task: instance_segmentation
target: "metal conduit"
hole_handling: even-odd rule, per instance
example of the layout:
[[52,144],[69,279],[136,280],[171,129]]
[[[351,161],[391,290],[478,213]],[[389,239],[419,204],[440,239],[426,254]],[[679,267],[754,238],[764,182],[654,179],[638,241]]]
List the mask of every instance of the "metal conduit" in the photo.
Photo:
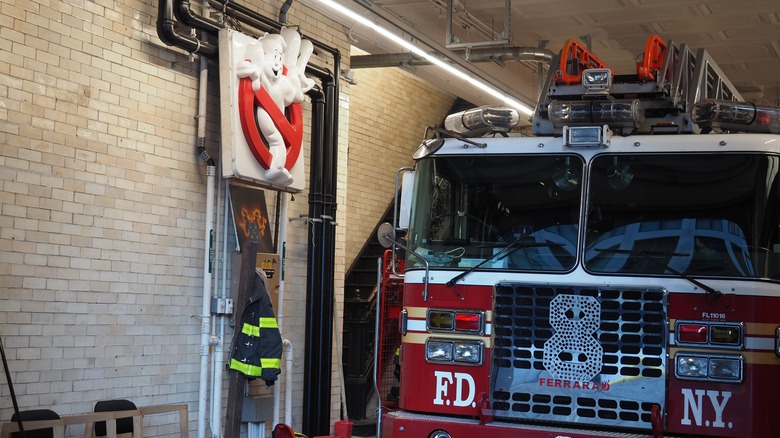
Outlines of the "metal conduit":
[[160,0],[158,6],[158,14],[157,27],[158,35],[165,44],[183,49],[194,54],[198,54],[203,55],[210,59],[216,59],[217,55],[217,47],[210,43],[200,41],[197,37],[179,32],[174,19],[174,10],[172,0]]
[[[500,47],[498,48],[476,48],[464,53],[464,59],[469,62],[510,61],[522,62],[526,61],[550,63],[554,54],[547,49],[528,47]],[[404,65],[430,65],[430,62],[411,53],[392,53],[386,54],[351,56],[350,61],[350,68],[354,69],[363,68],[396,67]]]

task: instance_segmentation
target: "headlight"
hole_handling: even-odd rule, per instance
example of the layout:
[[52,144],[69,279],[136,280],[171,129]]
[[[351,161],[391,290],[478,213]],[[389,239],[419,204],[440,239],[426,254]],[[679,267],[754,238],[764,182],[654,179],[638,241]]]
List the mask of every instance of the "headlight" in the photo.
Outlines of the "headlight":
[[715,380],[742,381],[742,357],[711,357],[709,360],[709,377]]
[[706,378],[708,371],[708,361],[706,357],[686,356],[678,354],[676,357],[677,367],[676,369],[678,377],[699,378]]
[[473,341],[461,340],[430,339],[426,341],[426,360],[430,362],[452,362],[464,365],[478,365],[482,363],[484,347],[483,343],[477,340]]
[[453,357],[453,345],[451,342],[430,340],[426,342],[426,359],[430,361],[452,361]]
[[727,382],[739,382],[743,381],[744,360],[742,356],[712,356],[700,354],[686,353],[678,353],[675,357],[675,366],[676,376],[681,379],[720,381]]
[[474,342],[456,342],[454,345],[454,361],[458,362],[475,363],[481,363],[481,356],[482,344]]

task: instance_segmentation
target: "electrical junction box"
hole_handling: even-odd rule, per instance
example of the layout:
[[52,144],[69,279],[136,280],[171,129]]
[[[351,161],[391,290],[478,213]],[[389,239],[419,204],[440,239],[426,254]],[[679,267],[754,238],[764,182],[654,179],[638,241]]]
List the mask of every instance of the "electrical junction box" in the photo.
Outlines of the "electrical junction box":
[[275,253],[257,253],[256,263],[256,267],[262,269],[265,273],[268,279],[269,293],[274,310],[276,312],[278,308],[279,285],[282,272],[279,255]]

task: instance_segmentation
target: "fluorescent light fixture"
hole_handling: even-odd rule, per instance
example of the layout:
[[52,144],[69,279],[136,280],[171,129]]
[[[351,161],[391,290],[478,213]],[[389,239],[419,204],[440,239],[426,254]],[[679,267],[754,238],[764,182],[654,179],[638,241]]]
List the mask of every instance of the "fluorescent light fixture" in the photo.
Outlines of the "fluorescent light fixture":
[[439,58],[419,48],[412,43],[371,21],[365,17],[347,8],[333,0],[318,0],[323,4],[359,23],[374,30],[376,32],[388,39],[400,45],[416,55],[425,59],[435,65],[460,79],[465,81],[476,88],[485,92],[512,107],[527,115],[531,115],[535,112],[531,107],[480,81],[472,77],[467,73],[460,70],[448,64]]

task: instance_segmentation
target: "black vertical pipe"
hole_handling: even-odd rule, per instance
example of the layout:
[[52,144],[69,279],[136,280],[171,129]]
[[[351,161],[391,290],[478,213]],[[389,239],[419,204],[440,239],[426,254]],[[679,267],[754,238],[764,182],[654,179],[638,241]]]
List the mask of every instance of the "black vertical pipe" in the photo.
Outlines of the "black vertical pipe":
[[[311,143],[309,194],[309,223],[308,230],[310,239],[307,258],[307,287],[305,316],[304,377],[302,431],[306,436],[329,435],[329,429],[322,433],[322,409],[319,404],[325,397],[329,400],[331,364],[329,347],[326,355],[323,349],[324,341],[323,325],[326,325],[333,311],[322,307],[327,294],[323,287],[322,247],[326,245],[322,242],[323,231],[322,213],[323,209],[322,179],[323,173],[323,153],[326,148],[325,141],[325,98],[321,90],[313,90],[308,93],[312,100]],[[327,380],[327,394],[323,393],[324,389]],[[323,409],[327,414],[330,409]]]
[[[325,135],[326,147],[324,156],[323,177],[323,268],[323,285],[327,292],[323,298],[328,300],[328,313],[323,312],[328,321],[322,327],[322,333],[328,333],[327,339],[323,337],[323,343],[322,348],[326,350],[328,363],[332,363],[333,327],[333,318],[335,302],[335,289],[334,284],[335,260],[335,187],[337,172],[336,166],[337,148],[338,139],[337,138],[338,98],[335,90],[337,83],[333,77],[329,81],[323,83],[328,110],[325,115]],[[327,391],[320,403],[324,418],[320,419],[324,428],[317,431],[322,435],[329,435],[330,431],[331,385],[331,372],[324,376],[323,382],[327,381]]]
[[330,146],[327,152],[326,162],[328,163],[324,173],[325,183],[324,191],[326,196],[325,201],[325,214],[331,217],[324,239],[328,246],[326,254],[326,264],[330,267],[328,283],[331,289],[335,290],[334,282],[335,278],[335,246],[336,238],[335,234],[337,206],[338,164],[338,129],[339,123],[338,118],[339,110],[339,75],[340,53],[336,52],[333,56],[336,74],[332,79],[332,86],[326,87],[326,100],[332,104],[331,111],[326,114],[326,130],[329,126],[330,131],[326,134],[330,139]]
[[[319,78],[323,88],[324,110],[321,121],[317,116],[318,123],[322,123],[322,143],[316,145],[312,139],[310,195],[310,218],[314,219],[310,226],[315,244],[309,253],[309,277],[307,281],[306,325],[305,332],[306,336],[304,370],[303,433],[308,436],[329,435],[330,431],[333,314],[334,310],[335,232],[335,189],[337,181],[338,101],[337,89],[338,75],[309,65],[306,72]],[[334,69],[338,71],[340,54],[334,50]],[[321,234],[315,233],[317,226]]]

